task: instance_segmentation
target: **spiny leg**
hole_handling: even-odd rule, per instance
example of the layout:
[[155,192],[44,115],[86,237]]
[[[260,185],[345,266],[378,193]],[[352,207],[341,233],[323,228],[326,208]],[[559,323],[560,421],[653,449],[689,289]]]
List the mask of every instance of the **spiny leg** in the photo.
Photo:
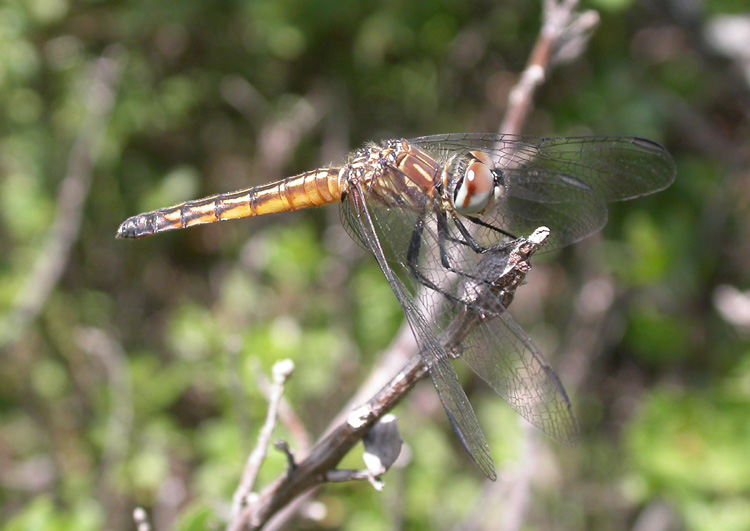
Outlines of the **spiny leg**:
[[[425,217],[418,219],[411,236],[407,251],[407,266],[414,277],[421,284],[426,287],[442,294],[451,302],[460,304],[470,310],[480,311],[481,308],[466,300],[451,294],[442,288],[422,273],[419,267],[419,259],[425,225]],[[465,282],[469,280],[489,286],[494,286],[494,280],[476,276],[461,270],[452,265],[446,249],[446,242],[450,241],[468,246],[473,249],[471,245],[450,235],[447,223],[447,219],[443,213],[438,213],[438,244],[441,260],[441,265],[447,270],[459,276]]]
[[451,236],[448,227],[448,219],[446,214],[442,212],[438,216],[438,244],[440,249],[441,261],[444,268],[455,273],[465,279],[469,279],[485,285],[494,286],[494,280],[488,280],[487,278],[474,275],[459,269],[450,262],[445,246],[447,241],[461,244],[468,247],[477,254],[483,254],[492,251],[503,249],[505,244],[491,248],[486,248],[477,244],[470,233],[456,216],[452,214],[452,219],[461,234],[464,238],[464,240]]
[[[419,268],[419,256],[420,254],[425,221],[424,217],[418,220],[412,233],[407,251],[407,267],[420,284],[445,296],[451,303],[457,303],[468,306],[466,302],[442,289],[436,284],[422,273]],[[441,260],[444,253],[443,244],[439,242],[441,256]],[[451,268],[445,268],[460,275],[462,275],[462,273]]]
[[433,282],[424,275],[422,273],[419,268],[419,257],[421,249],[422,239],[422,234],[424,230],[424,216],[417,221],[412,233],[407,250],[407,266],[409,270],[419,283],[430,289],[445,294],[450,300],[451,296],[441,289]]

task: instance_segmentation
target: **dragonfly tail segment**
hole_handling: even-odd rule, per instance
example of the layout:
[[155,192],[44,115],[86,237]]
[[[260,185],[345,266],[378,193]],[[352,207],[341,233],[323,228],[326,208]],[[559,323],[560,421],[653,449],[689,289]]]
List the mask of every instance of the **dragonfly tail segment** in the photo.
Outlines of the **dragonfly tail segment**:
[[325,168],[304,173],[269,184],[187,202],[170,207],[137,215],[125,220],[120,226],[116,234],[116,238],[142,238],[162,232],[186,228],[191,226],[276,213],[292,211],[339,202],[342,196],[342,188],[339,176],[340,168]]

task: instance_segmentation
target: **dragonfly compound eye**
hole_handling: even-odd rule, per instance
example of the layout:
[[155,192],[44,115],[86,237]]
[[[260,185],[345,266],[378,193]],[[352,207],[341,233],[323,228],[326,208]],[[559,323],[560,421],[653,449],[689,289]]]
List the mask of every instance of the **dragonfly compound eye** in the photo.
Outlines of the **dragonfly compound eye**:
[[478,157],[468,164],[460,181],[456,187],[453,199],[453,203],[456,210],[462,214],[475,214],[480,212],[485,209],[495,194],[495,178],[489,166]]

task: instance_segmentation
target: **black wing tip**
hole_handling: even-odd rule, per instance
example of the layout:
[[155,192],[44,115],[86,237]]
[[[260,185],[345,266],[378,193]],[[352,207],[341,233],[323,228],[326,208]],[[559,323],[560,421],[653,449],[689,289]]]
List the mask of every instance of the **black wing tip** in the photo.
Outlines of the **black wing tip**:
[[651,150],[656,152],[668,154],[666,148],[657,142],[646,138],[635,136],[637,137],[631,137],[631,143],[634,145],[644,149]]
[[651,153],[654,157],[658,157],[658,164],[661,165],[659,169],[659,174],[663,176],[663,180],[659,183],[661,185],[648,193],[660,192],[671,186],[675,180],[677,172],[676,162],[672,156],[666,148],[657,142],[647,139],[639,137],[632,137],[631,143],[642,151]]

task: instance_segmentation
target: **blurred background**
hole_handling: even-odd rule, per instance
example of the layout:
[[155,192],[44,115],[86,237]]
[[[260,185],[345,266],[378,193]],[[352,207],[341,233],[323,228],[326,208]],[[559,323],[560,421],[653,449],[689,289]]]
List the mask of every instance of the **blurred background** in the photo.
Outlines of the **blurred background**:
[[[297,366],[285,394],[302,427],[287,423],[274,434],[295,446],[320,433],[367,376],[402,325],[402,312],[373,260],[344,234],[336,207],[180,231],[137,242],[114,240],[116,226],[128,216],[188,199],[262,183],[336,161],[369,140],[452,132],[496,131],[541,25],[540,2],[263,0],[113,2],[61,0],[13,0],[0,4],[0,521],[9,529],[131,529],[134,506],[146,508],[155,529],[221,528],[246,457],[265,414],[264,377],[277,359],[292,358]],[[465,373],[465,386],[488,436],[500,478],[488,485],[461,449],[428,382],[420,384],[397,410],[409,457],[385,476],[386,490],[378,494],[366,483],[330,485],[321,490],[294,525],[311,529],[447,529],[750,529],[750,255],[750,5],[740,0],[595,0],[582,6],[599,12],[601,23],[581,57],[556,69],[538,93],[524,133],[542,135],[636,135],[662,142],[677,159],[678,179],[665,193],[613,206],[604,232],[559,252],[537,257],[511,312],[544,351],[568,390],[582,429],[581,444],[569,449],[523,428],[517,416],[488,388]],[[285,458],[272,450],[260,476],[260,487],[284,471]],[[361,468],[359,448],[342,465]]]

